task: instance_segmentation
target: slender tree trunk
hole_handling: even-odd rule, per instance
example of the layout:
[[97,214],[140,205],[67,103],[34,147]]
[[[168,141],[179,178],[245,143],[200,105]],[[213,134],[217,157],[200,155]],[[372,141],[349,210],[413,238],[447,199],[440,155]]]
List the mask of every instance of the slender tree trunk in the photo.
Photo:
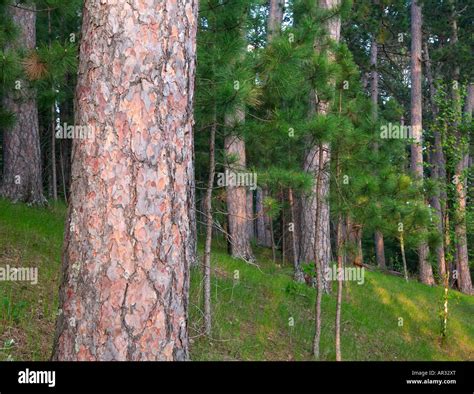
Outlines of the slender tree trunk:
[[257,243],[262,246],[268,247],[272,246],[271,238],[270,225],[270,220],[269,216],[265,213],[264,201],[268,194],[267,188],[257,188],[256,199],[257,230]]
[[342,216],[340,213],[338,217],[337,228],[337,252],[338,280],[337,300],[336,309],[335,336],[336,361],[342,361],[341,348],[341,318],[342,302],[343,282],[342,278],[343,268],[343,224]]
[[[197,268],[199,265],[198,252],[197,254],[198,244],[197,222],[196,211],[196,199],[195,176],[195,168],[193,164],[188,174],[189,177],[186,185],[187,199],[189,202],[189,209],[188,213],[189,221],[189,232],[187,250],[188,248],[189,267]],[[195,162],[194,151],[194,135],[191,131],[191,138],[193,141],[193,148],[191,151],[191,163],[196,163]],[[198,8],[198,0],[191,0],[189,5],[193,11]],[[193,63],[192,73],[188,74],[192,77],[192,88],[194,89],[195,64]],[[188,19],[191,23],[191,18]]]
[[404,241],[403,230],[400,234],[399,238],[401,251],[402,259],[403,263],[404,275],[406,281],[408,282],[408,275],[406,258],[405,251],[405,246]]
[[[313,355],[318,360],[320,356],[320,343],[322,319],[321,320],[322,295],[324,287],[322,278],[323,268],[321,262],[318,258],[317,254],[315,254],[315,264],[317,284],[317,293],[315,311],[315,334],[313,342]],[[318,172],[316,187],[316,207],[315,227],[318,228],[320,220],[322,208],[320,192],[320,187],[322,179],[322,171]],[[321,144],[319,147],[319,166],[321,166],[324,156]],[[314,245],[315,249],[319,243],[319,231],[315,231]]]
[[[286,260],[287,238],[287,225],[286,220],[285,209],[283,208],[280,214],[281,236],[281,261],[282,265],[285,264]],[[279,200],[282,206],[283,207],[284,207],[285,202],[285,195],[281,187],[280,189],[279,196]]]
[[[411,45],[411,124],[414,142],[411,147],[411,169],[414,175],[419,181],[423,182],[423,164],[422,135],[422,80],[421,59],[422,53],[421,49],[422,43],[422,13],[421,6],[416,2],[419,0],[412,0],[411,9],[411,34],[412,38]],[[431,265],[428,260],[428,245],[424,242],[418,247],[419,259],[419,270],[420,280],[424,283],[430,285],[434,285],[434,279]]]
[[[371,91],[372,113],[372,117],[375,122],[378,116],[378,79],[377,62],[378,50],[377,43],[374,36],[371,42]],[[374,236],[375,247],[375,251],[377,266],[382,269],[386,269],[385,253],[384,246],[384,238],[382,232],[376,229]],[[375,151],[378,152],[378,144],[376,144],[374,148]]]
[[352,219],[349,216],[346,222],[347,222],[348,239],[350,243],[351,248],[348,254],[348,258],[350,263],[356,266],[362,266],[363,262],[362,243],[362,229],[361,225],[354,223]]
[[267,246],[265,243],[265,226],[264,209],[263,200],[264,202],[264,197],[262,188],[258,187],[256,193],[256,220],[257,244],[263,246]]
[[[42,204],[46,202],[43,194],[39,128],[36,92],[25,79],[17,82],[14,90],[6,92],[3,102],[5,110],[14,114],[16,118],[15,123],[12,128],[5,130],[3,143],[4,163],[3,185],[0,191],[3,196],[15,202],[26,202],[34,204]],[[36,48],[36,13],[34,7],[23,3],[18,7],[7,7],[10,15],[20,32],[17,42],[9,46],[13,48],[20,48],[28,51]]]
[[363,255],[362,242],[363,228],[364,227],[360,226],[359,227],[357,242],[357,255],[358,259],[357,260],[359,264],[357,265],[362,266],[363,264]]
[[254,212],[253,195],[253,191],[251,190],[247,190],[247,196],[246,194],[247,202],[246,200],[247,214],[247,221],[248,233],[248,237],[250,241],[254,239],[255,237],[255,229]]
[[296,215],[295,214],[295,210],[293,194],[293,190],[290,188],[288,192],[290,208],[291,222],[291,228],[289,232],[291,237],[292,249],[292,255],[294,270],[294,279],[296,282],[303,283],[304,281],[304,276],[298,256],[297,250],[297,244],[298,244],[296,227],[295,220]]
[[60,147],[60,160],[61,178],[61,182],[62,184],[64,197],[66,204],[68,203],[67,190],[65,175],[64,153],[64,145],[62,141],[61,140]]
[[195,204],[189,189],[193,186],[193,100],[197,19],[197,1],[153,0],[133,7],[125,2],[104,2],[97,0],[85,0],[78,80],[76,124],[93,127],[93,138],[74,140],[71,193],[65,239],[58,319],[53,356],[54,360],[188,360],[187,313],[188,305],[189,268],[194,252],[191,224]]
[[51,115],[52,119],[51,124],[51,155],[52,177],[52,197],[55,202],[58,198],[57,191],[57,172],[56,153],[56,149],[55,126],[55,115],[54,104],[51,108]]
[[[272,222],[273,219],[267,214],[265,208],[264,210],[264,230],[265,243],[268,247],[272,247],[273,243]],[[269,198],[270,196],[267,186],[263,188],[263,193],[264,199]]]
[[270,225],[271,246],[272,250],[272,260],[274,264],[276,261],[276,248],[274,235],[273,220],[274,219],[270,219],[269,225]]
[[[337,297],[336,310],[335,333],[335,341],[336,361],[342,361],[341,346],[341,322],[342,304],[343,282],[343,273],[344,251],[343,224],[343,218],[341,212],[338,212],[336,238],[337,258],[337,278],[338,284]],[[341,179],[341,172],[340,168],[339,155],[336,156],[336,163],[337,179]]]
[[[56,151],[56,141],[55,132],[56,124],[55,103],[53,103],[51,107],[51,154],[52,176],[52,197],[55,202],[58,198],[57,189],[57,174]],[[51,12],[52,11],[48,10],[48,24],[49,48],[51,49],[52,32],[51,23]],[[55,86],[54,88],[54,84],[51,88],[54,96],[54,92]]]
[[209,175],[205,198],[206,235],[204,254],[203,258],[204,302],[204,329],[207,336],[211,335],[212,324],[211,303],[211,256],[212,234],[213,221],[212,204],[212,196],[215,173],[215,148],[216,122],[216,107],[214,107],[214,121],[211,127],[209,146]]

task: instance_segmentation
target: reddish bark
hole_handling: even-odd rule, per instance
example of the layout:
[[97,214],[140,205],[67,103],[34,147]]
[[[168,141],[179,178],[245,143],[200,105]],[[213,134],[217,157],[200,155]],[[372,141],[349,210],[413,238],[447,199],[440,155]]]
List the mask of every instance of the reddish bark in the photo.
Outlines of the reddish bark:
[[[254,258],[251,248],[248,229],[247,190],[246,186],[232,185],[227,185],[226,191],[228,218],[228,232],[231,256],[253,262]],[[234,174],[246,171],[245,141],[240,137],[235,135],[230,135],[225,138],[225,151],[227,155],[237,158],[236,162],[227,165],[227,169]],[[245,118],[244,110],[239,110],[234,117],[228,117],[226,121],[228,126],[232,127],[234,122],[243,122]]]
[[[422,12],[421,7],[417,2],[417,0],[413,0],[411,7],[411,34],[412,38],[411,45],[411,125],[414,142],[411,147],[411,171],[418,180],[423,181],[423,160],[422,137],[422,79],[421,58],[422,54],[421,50],[422,42]],[[419,273],[421,282],[430,285],[434,285],[434,279],[431,265],[428,260],[428,247],[426,243],[422,243],[418,248],[419,260]]]
[[64,249],[60,305],[53,360],[188,360],[187,312],[188,304],[189,265],[194,258],[192,219],[194,212],[192,193],[193,159],[192,109],[195,65],[195,39],[197,23],[197,1],[152,0],[131,5],[124,1],[107,2],[96,0],[86,0],[84,8],[78,84],[76,95],[77,104],[76,125],[94,127],[93,139],[74,139],[71,194]]

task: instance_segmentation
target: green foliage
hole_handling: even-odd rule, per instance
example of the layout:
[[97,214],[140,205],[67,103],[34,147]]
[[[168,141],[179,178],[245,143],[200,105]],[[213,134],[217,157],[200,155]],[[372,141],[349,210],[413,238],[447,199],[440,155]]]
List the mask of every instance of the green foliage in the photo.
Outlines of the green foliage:
[[25,316],[26,310],[28,305],[26,301],[13,302],[10,297],[3,297],[0,304],[0,320],[9,320],[17,323],[21,318]]

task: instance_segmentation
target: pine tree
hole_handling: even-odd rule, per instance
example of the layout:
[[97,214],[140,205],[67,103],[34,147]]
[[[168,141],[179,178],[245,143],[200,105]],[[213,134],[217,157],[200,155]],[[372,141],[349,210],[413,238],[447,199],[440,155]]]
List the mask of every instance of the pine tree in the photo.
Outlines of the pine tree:
[[[42,204],[46,201],[43,195],[39,128],[36,92],[24,72],[18,79],[4,87],[3,105],[6,111],[15,115],[15,123],[3,132],[3,170],[2,195],[16,202],[26,202],[34,204]],[[19,30],[19,34],[15,43],[6,45],[5,60],[6,66],[9,61],[15,61],[14,51],[23,51],[23,67],[27,68],[27,56],[31,54],[36,45],[36,16],[35,7],[22,3],[20,4],[10,4],[6,12]]]
[[[415,177],[422,183],[424,175],[423,165],[422,140],[422,91],[421,93],[422,75],[421,65],[422,57],[422,7],[416,2],[419,0],[412,0],[411,9],[411,83],[411,126],[414,142],[411,146],[411,169]],[[418,249],[419,257],[419,266],[420,280],[424,283],[430,285],[434,285],[434,279],[431,266],[428,260],[428,250],[427,245],[421,244]]]
[[[65,238],[60,305],[53,360],[188,360],[187,318],[189,267],[194,257],[192,219],[194,209],[193,192],[193,148],[192,115],[197,4],[168,1],[155,1],[153,7],[106,4],[97,9],[94,1],[86,1],[84,10],[77,96],[76,124],[90,126],[94,129],[93,138],[75,139],[70,203]],[[97,25],[99,19],[107,19],[110,23]]]

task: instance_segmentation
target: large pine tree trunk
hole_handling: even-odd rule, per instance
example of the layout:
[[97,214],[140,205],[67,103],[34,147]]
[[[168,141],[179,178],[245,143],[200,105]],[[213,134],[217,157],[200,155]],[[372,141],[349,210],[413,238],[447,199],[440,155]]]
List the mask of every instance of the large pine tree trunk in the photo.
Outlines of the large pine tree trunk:
[[[226,185],[226,191],[228,222],[228,230],[231,255],[236,258],[240,258],[249,261],[253,261],[254,259],[249,238],[248,225],[247,196],[247,189],[245,186],[233,185]],[[230,134],[226,137],[224,142],[226,155],[236,158],[237,162],[229,163],[226,168],[229,172],[234,174],[241,173],[246,171],[246,162],[245,141],[239,136]],[[230,128],[234,126],[235,122],[244,122],[245,118],[245,113],[243,109],[238,109],[234,115],[226,118],[226,125]]]
[[105,2],[98,0],[86,0],[84,8],[78,84],[76,95],[77,104],[76,125],[93,126],[94,138],[74,140],[71,197],[65,239],[60,305],[53,360],[188,360],[187,312],[188,303],[189,267],[194,251],[191,226],[193,207],[191,188],[193,180],[193,118],[192,109],[195,63],[195,39],[197,23],[197,1],[153,0],[132,5],[125,1]]
[[[422,53],[421,49],[422,43],[422,11],[416,0],[412,0],[411,9],[411,35],[412,37],[411,46],[411,125],[414,142],[411,147],[411,169],[415,177],[421,181],[423,180],[423,161],[422,138],[422,80],[421,59]],[[426,243],[422,243],[418,248],[419,260],[419,270],[420,280],[424,283],[430,285],[434,285],[434,279],[431,265],[428,260],[428,247]]]
[[[6,93],[3,101],[4,109],[14,114],[16,118],[14,126],[4,132],[3,150],[4,154],[4,170],[1,194],[5,197],[17,202],[26,202],[36,204],[41,204],[45,202],[42,187],[42,177],[40,143],[37,102],[35,90],[30,87],[28,81],[21,80],[19,88]],[[9,47],[12,49],[20,48],[26,50],[33,50],[36,46],[36,12],[33,6],[19,3],[19,7],[7,7],[13,21],[19,29],[19,36],[17,42]]]
[[[466,220],[467,184],[465,171],[468,167],[469,157],[469,144],[466,139],[462,134],[459,123],[462,117],[462,109],[461,98],[458,85],[460,78],[460,65],[456,64],[453,71],[452,95],[454,103],[455,120],[454,127],[458,153],[454,176],[455,184],[455,193],[456,199],[454,220],[456,255],[456,267],[458,274],[458,283],[460,291],[470,295],[473,291],[471,278],[469,269]],[[469,84],[468,87],[464,111],[466,118],[470,121],[472,117],[473,104],[474,96],[473,85]],[[456,46],[458,42],[458,32],[457,17],[453,1],[452,5],[453,11],[451,19],[451,45]]]
[[[461,134],[461,132],[458,127],[457,134],[458,147],[460,152],[460,156],[456,165],[455,172],[455,178],[457,181],[455,185],[457,203],[455,211],[455,223],[454,223],[456,239],[456,266],[458,273],[458,281],[460,291],[467,294],[473,294],[472,282],[469,267],[469,261],[467,239],[466,217],[467,193],[467,182],[465,174],[468,167],[469,159],[469,144]],[[468,84],[467,93],[464,111],[466,120],[471,122],[474,103],[474,84]]]
[[[439,191],[432,194],[430,199],[430,203],[436,213],[438,220],[438,229],[443,241],[436,249],[438,272],[441,283],[444,283],[444,279],[447,272],[446,267],[446,261],[444,243],[444,218],[446,195],[446,173],[444,153],[442,144],[441,133],[436,128],[433,132],[434,136],[434,146],[430,156],[431,160],[431,179],[437,184],[439,184]],[[427,79],[429,87],[430,104],[434,119],[438,113],[438,108],[435,100],[436,92],[427,42],[425,40],[424,45],[425,66]]]
[[[378,75],[377,64],[378,50],[377,43],[374,36],[371,42],[371,54],[370,58],[371,68],[371,72],[370,87],[371,91],[372,113],[373,120],[376,121],[378,116]],[[382,232],[378,230],[376,230],[374,235],[375,251],[377,266],[382,269],[386,268],[384,244],[384,238]],[[376,152],[378,150],[378,145],[376,144],[374,148]]]

